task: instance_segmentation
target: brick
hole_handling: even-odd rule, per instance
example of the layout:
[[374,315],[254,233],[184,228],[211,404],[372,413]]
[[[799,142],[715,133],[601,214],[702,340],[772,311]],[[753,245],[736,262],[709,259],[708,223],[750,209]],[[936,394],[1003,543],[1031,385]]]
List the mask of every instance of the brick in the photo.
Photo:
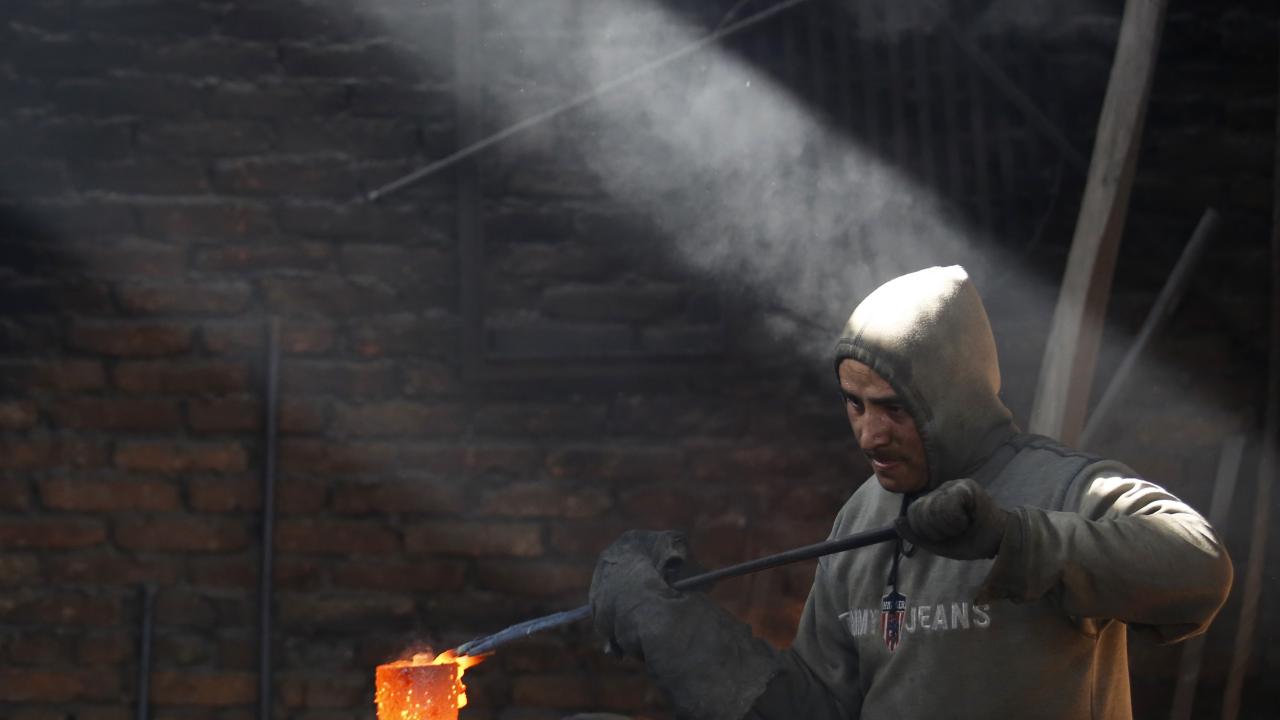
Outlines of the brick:
[[217,355],[243,354],[250,352],[258,353],[265,347],[268,330],[263,322],[237,321],[215,321],[202,322],[200,330],[200,346],[207,352]]
[[187,403],[187,426],[196,433],[222,433],[257,430],[262,426],[263,412],[261,405],[256,398],[242,396],[192,400]]
[[5,553],[0,556],[0,586],[27,586],[37,583],[43,574],[40,561],[35,555],[17,554],[7,549]]
[[397,390],[397,364],[388,362],[341,362],[308,359],[304,360],[288,360],[282,363],[281,372],[282,392],[286,394],[301,393],[319,393],[330,394],[351,400],[362,399],[384,398],[395,394]]
[[42,590],[37,593],[25,588],[7,595],[0,601],[0,618],[8,622],[33,625],[74,626],[118,626],[124,619],[120,601],[110,597],[91,596],[81,593]]
[[419,437],[426,436],[447,437],[461,432],[465,425],[462,406],[450,403],[421,404],[402,401],[389,401],[380,403],[361,405],[338,405],[335,409],[334,428],[337,432],[355,436],[402,436]]
[[115,542],[122,548],[133,550],[171,552],[221,552],[241,550],[249,546],[251,540],[247,521],[227,518],[210,518],[188,515],[164,515],[139,518],[123,518],[116,521],[113,534]]
[[200,120],[153,122],[143,122],[138,131],[138,145],[143,151],[212,157],[246,155],[258,153],[271,149],[276,141],[271,126],[266,123],[246,120]]
[[456,347],[457,319],[443,314],[432,314],[422,317],[407,315],[396,315],[371,318],[352,329],[353,350],[362,357],[371,358],[413,356],[430,356],[435,357],[453,355]]
[[183,353],[190,349],[192,344],[191,328],[179,325],[128,321],[106,322],[73,321],[68,333],[68,342],[72,348],[92,353],[116,357],[157,357]]
[[179,425],[181,419],[178,403],[171,400],[124,398],[82,397],[61,401],[53,409],[53,417],[64,427],[80,429],[126,431],[171,430]]
[[34,369],[32,380],[34,386],[41,389],[55,390],[61,392],[76,392],[102,389],[105,385],[105,373],[101,362],[94,360],[62,360],[42,362]]
[[620,498],[620,507],[625,515],[640,525],[660,529],[682,529],[691,527],[698,513],[699,502],[694,496],[677,487],[657,485],[642,487],[625,494]]
[[513,561],[491,560],[477,565],[477,584],[485,589],[527,597],[552,597],[570,594],[580,595],[589,588],[594,563],[585,562],[537,561]]
[[50,557],[46,563],[48,577],[55,583],[101,585],[136,585],[140,583],[152,583],[171,584],[178,579],[180,572],[178,565],[173,560],[154,558],[143,559],[102,552],[89,553],[63,554]]
[[291,673],[277,678],[280,684],[277,691],[284,705],[291,708],[350,708],[363,705],[367,698],[367,680],[348,677],[336,677],[331,674],[320,676],[301,676]]
[[260,283],[265,305],[269,310],[286,314],[317,313],[331,317],[345,317],[394,312],[402,307],[402,299],[391,287],[377,280],[366,278],[344,278],[320,274],[307,277],[275,277],[263,278]]
[[545,467],[551,478],[587,483],[597,485],[659,482],[680,477],[684,458],[681,450],[662,447],[630,446],[605,446],[601,447],[573,447],[561,448],[551,451],[546,458]]
[[248,456],[243,446],[237,443],[202,443],[134,442],[118,444],[114,457],[114,463],[118,468],[129,471],[165,474],[176,474],[193,472],[236,473],[245,471],[248,466]]
[[122,285],[117,287],[117,299],[120,306],[126,313],[144,315],[233,315],[244,311],[248,306],[251,296],[251,287],[245,282],[223,282],[217,284],[201,283],[161,285],[151,284],[144,285],[138,284]]
[[217,513],[255,511],[261,507],[261,483],[257,477],[206,477],[191,478],[186,482],[189,501],[192,509],[198,512],[212,512]]
[[152,240],[128,236],[78,242],[70,246],[66,251],[79,259],[87,268],[91,268],[93,276],[120,280],[145,278],[170,280],[186,273],[186,250],[180,242]]
[[104,443],[65,436],[20,438],[11,436],[5,437],[0,436],[0,470],[15,470],[69,467],[84,468],[102,467],[105,463],[106,451]]
[[[127,157],[133,150],[132,130],[128,122],[113,120],[83,119],[61,119],[63,120],[15,121],[1,123],[3,142],[0,146],[10,150],[12,156],[36,154],[44,158],[90,159],[95,160]],[[77,49],[89,50],[85,45],[78,45]]]
[[0,545],[8,549],[21,548],[38,548],[65,549],[87,547],[102,544],[106,539],[106,529],[100,520],[59,517],[38,517],[0,517]]
[[382,629],[396,629],[403,631],[403,623],[415,613],[415,602],[408,596],[390,595],[309,592],[304,594],[284,593],[279,594],[280,609],[278,618],[283,626],[296,628],[315,627],[323,628],[346,627],[360,627],[364,633]]
[[328,245],[314,242],[290,241],[286,242],[220,243],[197,249],[193,265],[196,270],[218,272],[258,272],[270,270],[322,270],[328,267],[332,261],[333,252]]
[[532,437],[565,436],[571,437],[589,435],[595,437],[608,423],[608,413],[603,406],[583,403],[554,405],[536,404],[496,403],[479,407],[475,414],[474,425],[477,432],[484,435]]
[[257,697],[257,675],[251,672],[195,670],[189,671],[154,671],[151,678],[151,702],[157,705],[174,705],[222,707],[253,704]]
[[177,394],[184,395],[229,394],[248,391],[249,387],[249,371],[245,363],[215,361],[203,362],[139,361],[123,361],[117,363],[113,369],[112,376],[115,387],[127,392],[143,394]]
[[290,77],[309,77],[421,81],[420,74],[395,46],[383,43],[365,44],[347,46],[287,44],[282,48],[281,62]]
[[282,326],[280,333],[280,343],[282,352],[294,355],[311,355],[329,352],[334,347],[336,332],[334,324],[326,320],[310,319],[291,319]]
[[400,286],[421,283],[441,283],[452,285],[457,281],[457,261],[453,253],[439,247],[414,245],[361,243],[344,245],[340,257],[340,266],[346,274],[353,276],[369,276]]
[[600,488],[571,486],[540,481],[517,483],[485,492],[479,506],[479,511],[487,515],[509,517],[538,517],[577,518],[598,516],[611,508],[612,501],[607,491]]
[[299,438],[286,438],[280,442],[280,467],[283,472],[308,473],[322,475],[349,475],[393,466],[397,459],[397,447],[389,443],[373,442],[346,442],[338,444],[331,441]]
[[206,170],[202,163],[183,160],[130,159],[121,161],[103,161],[84,164],[75,173],[76,185],[81,191],[149,195],[194,195],[209,192],[210,186]]
[[421,150],[418,124],[410,118],[400,117],[381,118],[330,116],[317,119],[297,117],[280,120],[279,150],[283,153],[301,153],[323,148],[362,158],[402,158],[417,155]]
[[132,75],[126,78],[113,78],[99,74],[91,77],[61,79],[57,84],[46,84],[45,91],[50,102],[61,111],[70,114],[107,117],[127,115],[162,116],[182,116],[197,113],[207,92],[196,84],[172,78]]
[[236,589],[247,590],[258,587],[259,573],[254,561],[240,558],[230,559],[219,557],[210,558],[190,558],[187,563],[189,580],[193,587],[202,588]]
[[139,209],[141,227],[145,233],[161,238],[179,237],[186,238],[212,237],[222,241],[233,237],[272,235],[275,231],[275,224],[270,209],[256,204],[231,200],[212,202],[182,202],[171,199],[170,204],[159,203],[147,205]]
[[461,382],[454,370],[446,364],[438,362],[404,363],[402,393],[406,396],[412,398],[432,397],[461,391]]
[[37,422],[39,418],[38,408],[34,402],[29,400],[0,400],[0,431],[19,431],[31,429]]
[[206,665],[212,662],[216,655],[217,649],[214,640],[191,634],[167,633],[157,636],[154,641],[155,647],[154,652],[156,656],[164,658],[167,665],[172,666],[189,667],[195,665]]
[[327,501],[329,487],[327,482],[307,477],[294,477],[286,475],[278,482],[276,504],[278,512],[284,514],[313,514],[323,509]]
[[281,433],[296,434],[320,434],[330,426],[330,402],[324,399],[312,398],[286,398],[281,401],[279,409],[278,428]]
[[492,352],[497,356],[514,359],[535,358],[600,358],[633,356],[638,353],[630,326],[614,323],[556,323],[539,320],[525,320],[519,321],[503,320],[491,322],[489,344]]
[[11,665],[32,666],[65,665],[70,658],[70,650],[67,638],[40,631],[33,632],[17,630],[0,637],[0,646]]
[[161,480],[103,479],[53,476],[42,478],[38,481],[38,491],[44,507],[55,510],[89,512],[115,512],[132,510],[155,511],[176,510],[181,504],[177,486],[173,482]]
[[657,356],[695,356],[718,355],[727,351],[726,331],[722,325],[682,325],[678,326],[643,329],[641,335],[640,344],[645,353]]
[[110,288],[103,282],[92,280],[48,280],[40,279],[11,281],[0,288],[0,305],[18,310],[15,314],[29,315],[61,313],[66,314],[91,315],[112,314]]
[[512,686],[512,700],[515,704],[545,708],[568,709],[584,709],[592,706],[597,700],[594,683],[580,674],[523,674],[514,678]]
[[31,507],[31,491],[30,484],[25,478],[10,476],[0,475],[0,510],[15,511],[24,511]]
[[395,513],[410,513],[441,516],[455,516],[465,511],[468,506],[465,489],[457,480],[436,480],[428,478],[388,479],[379,481],[343,482],[335,484],[333,488],[332,507],[335,512],[346,514],[374,514],[380,516]]
[[134,660],[138,642],[132,632],[106,631],[108,632],[80,633],[76,640],[75,659],[78,664],[92,666],[117,666]]
[[341,563],[333,568],[333,581],[336,586],[351,589],[362,589],[386,592],[433,592],[462,591],[465,583],[467,566],[465,561],[433,558],[425,562],[353,562]]
[[538,557],[544,553],[542,525],[535,523],[501,523],[489,521],[444,521],[417,524],[405,529],[405,547],[409,552],[436,555],[455,555],[463,557]]
[[229,194],[259,197],[298,197],[347,198],[355,196],[361,189],[355,170],[347,158],[334,155],[301,157],[273,157],[216,161],[212,169],[212,184],[215,190]]
[[549,547],[557,553],[568,556],[595,558],[626,531],[632,529],[633,525],[621,520],[595,520],[591,521],[577,521],[556,523],[550,526]]
[[278,525],[276,542],[280,551],[333,554],[378,554],[393,553],[399,550],[400,544],[398,534],[383,523],[356,521],[325,521],[305,519],[286,519],[281,520]]
[[58,703],[82,701],[103,701],[117,698],[120,692],[119,674],[79,671],[4,668],[0,670],[0,697],[4,697],[8,702],[39,702]]

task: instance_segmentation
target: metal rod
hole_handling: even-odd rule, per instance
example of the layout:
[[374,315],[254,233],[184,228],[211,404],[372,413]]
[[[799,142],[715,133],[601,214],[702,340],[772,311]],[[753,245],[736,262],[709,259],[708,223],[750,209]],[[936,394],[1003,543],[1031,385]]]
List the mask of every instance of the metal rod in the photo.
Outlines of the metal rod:
[[[888,541],[899,538],[897,531],[891,526],[793,549],[676,581],[672,586],[679,590],[694,590],[722,580]],[[470,641],[459,646],[455,651],[459,655],[477,655],[490,652],[502,645],[538,632],[584,620],[591,616],[590,605],[584,606],[527,621],[509,627],[497,633]]]
[[622,87],[666,65],[683,58],[740,31],[769,19],[784,11],[810,0],[786,0],[709,34],[669,54],[639,66],[560,105],[536,114],[423,167],[365,194],[364,199],[373,202],[455,164],[538,124],[581,106]]
[[1085,157],[1027,94],[962,31],[949,22],[942,22],[941,26],[945,34],[977,70],[1002,93],[1061,154],[1071,168],[1081,175],[1087,175],[1089,164]]
[[1215,235],[1220,223],[1220,216],[1214,208],[1206,209],[1132,344],[1117,369],[1082,432],[1079,444],[1083,447],[1087,447],[1113,408],[1128,378],[1153,337],[1160,330],[1176,308],[1191,280],[1193,271],[1204,251]]
[[148,720],[150,705],[149,681],[151,672],[151,663],[154,607],[155,587],[146,585],[141,588],[142,606],[139,645],[139,660],[137,680],[137,693],[136,720]]
[[267,720],[271,717],[272,691],[271,643],[272,637],[272,594],[274,535],[274,509],[277,457],[278,384],[280,345],[280,322],[278,317],[272,317],[268,324],[267,369],[265,415],[265,454],[262,507],[263,520],[262,531],[259,595],[260,614],[259,661],[259,720]]

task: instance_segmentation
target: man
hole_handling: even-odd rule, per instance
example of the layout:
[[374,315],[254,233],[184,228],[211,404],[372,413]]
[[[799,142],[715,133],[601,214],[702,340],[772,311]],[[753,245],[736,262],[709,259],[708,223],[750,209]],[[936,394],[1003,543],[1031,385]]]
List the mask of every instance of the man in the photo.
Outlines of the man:
[[624,652],[641,657],[682,717],[715,720],[806,718],[1130,718],[1126,627],[1166,643],[1204,631],[1224,601],[1231,582],[1231,562],[1212,529],[1197,512],[1119,463],[1098,459],[1017,430],[999,397],[1000,381],[994,341],[981,299],[961,267],[935,267],[895,279],[874,291],[855,309],[836,347],[836,370],[852,432],[875,472],[839,510],[832,538],[895,523],[903,541],[822,558],[792,647],[779,654],[701,595],[680,593],[666,584],[686,554],[678,535],[630,532],[602,555],[590,590],[596,628]]

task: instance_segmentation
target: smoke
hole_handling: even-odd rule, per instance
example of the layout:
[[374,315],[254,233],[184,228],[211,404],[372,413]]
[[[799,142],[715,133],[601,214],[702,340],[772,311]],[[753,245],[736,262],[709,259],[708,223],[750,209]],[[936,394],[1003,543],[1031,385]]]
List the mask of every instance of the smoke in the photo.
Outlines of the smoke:
[[[776,337],[815,359],[825,358],[832,338],[856,302],[884,279],[933,264],[979,263],[968,229],[927,190],[811,115],[791,94],[732,53],[714,46],[604,96],[576,115],[575,147],[564,151],[587,165],[608,193],[643,214],[665,232],[667,248],[681,263],[724,285],[746,292],[773,310],[766,323]],[[599,86],[687,45],[705,33],[651,3],[637,0],[598,0],[579,6],[572,22],[581,32],[564,34],[566,18],[552,13],[527,12],[492,18],[509,54],[545,81],[580,89]]]

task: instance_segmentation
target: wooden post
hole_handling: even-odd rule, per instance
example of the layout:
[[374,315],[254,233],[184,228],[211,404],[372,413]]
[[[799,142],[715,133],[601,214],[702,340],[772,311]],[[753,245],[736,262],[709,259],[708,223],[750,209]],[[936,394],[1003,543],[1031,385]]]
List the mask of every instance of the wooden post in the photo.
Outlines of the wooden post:
[[1076,441],[1082,428],[1120,239],[1124,226],[1152,77],[1157,57],[1167,0],[1127,0],[1116,53],[1098,126],[1085,192],[1046,348],[1029,425],[1030,431],[1056,437],[1070,445]]
[[1259,599],[1261,593],[1272,502],[1271,495],[1273,480],[1280,466],[1280,330],[1280,108],[1277,108],[1273,179],[1273,222],[1271,242],[1271,268],[1270,347],[1266,393],[1266,406],[1262,440],[1262,449],[1247,568],[1244,574],[1242,608],[1224,695],[1222,719],[1235,720],[1239,713],[1245,673],[1254,638]]

